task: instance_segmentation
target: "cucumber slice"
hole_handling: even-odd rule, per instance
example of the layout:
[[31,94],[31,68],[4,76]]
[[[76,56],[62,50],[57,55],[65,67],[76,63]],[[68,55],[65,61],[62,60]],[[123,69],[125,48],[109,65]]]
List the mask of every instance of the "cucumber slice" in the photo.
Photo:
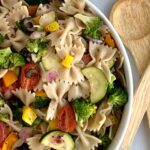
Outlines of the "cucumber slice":
[[71,136],[68,134],[64,132],[60,131],[51,131],[53,132],[49,132],[41,138],[41,144],[42,144],[51,148],[58,150],[74,150],[75,146],[74,142]]
[[82,71],[83,75],[87,78],[90,84],[91,89],[91,93],[90,97],[91,103],[96,103],[100,101],[106,94],[108,85],[108,82],[103,72],[101,72],[103,71],[95,67],[86,67],[88,68],[84,68]]
[[55,53],[51,53],[42,58],[42,63],[45,70],[48,71],[52,69],[55,69],[60,67],[61,66],[60,61],[58,57]]

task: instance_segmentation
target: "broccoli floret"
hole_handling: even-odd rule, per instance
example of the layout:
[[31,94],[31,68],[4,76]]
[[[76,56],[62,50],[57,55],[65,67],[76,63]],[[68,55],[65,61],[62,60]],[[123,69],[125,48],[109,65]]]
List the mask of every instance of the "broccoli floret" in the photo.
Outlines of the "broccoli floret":
[[127,103],[128,99],[128,95],[126,91],[120,87],[115,87],[112,94],[111,93],[108,99],[108,101],[112,103],[114,108],[117,109],[118,109],[122,107]]
[[112,94],[114,92],[115,84],[114,82],[116,81],[116,78],[114,74],[111,74],[111,80],[109,81],[107,91],[108,95]]
[[0,33],[0,44],[2,44],[3,43],[5,39],[3,35]]
[[48,105],[50,101],[47,97],[42,97],[36,96],[36,100],[32,103],[33,108],[38,109],[40,109],[46,106],[48,106]]
[[38,5],[42,3],[43,4],[48,3],[48,0],[24,0],[30,5]]
[[27,50],[32,53],[37,53],[39,51],[39,47],[40,39],[32,39],[28,41],[27,44]]
[[82,126],[83,126],[84,121],[85,121],[91,116],[95,113],[96,113],[97,106],[94,104],[89,103],[87,102],[83,99],[77,99],[73,101],[72,104],[72,105],[74,109],[76,114],[76,119],[79,125]]
[[23,56],[17,53],[12,53],[9,58],[10,63],[10,67],[16,67],[23,66],[25,64],[25,60]]
[[101,138],[100,136],[100,140],[102,141],[101,145],[103,148],[103,149],[107,148],[110,144],[111,143],[111,139],[109,138],[108,134],[104,134]]
[[100,39],[100,38],[102,35],[103,34],[99,31],[98,30],[102,23],[102,22],[99,17],[95,16],[86,16],[81,14],[77,14],[76,16],[75,14],[75,17],[82,21],[86,26],[86,27],[83,31],[83,35],[88,38]]
[[0,68],[3,69],[7,69],[9,66],[9,59],[8,59],[12,52],[11,51],[10,47],[3,49],[0,50]]
[[32,53],[35,53],[38,61],[40,60],[42,56],[43,56],[47,53],[48,49],[48,47],[47,43],[44,39],[40,38],[42,39],[33,39],[28,41],[27,44],[27,50]]
[[1,97],[0,98],[0,107],[3,107],[5,103],[4,99]]
[[46,54],[48,50],[47,43],[45,42],[41,42],[39,45],[39,50],[37,56],[37,57],[38,62],[42,57],[42,56],[46,55]]

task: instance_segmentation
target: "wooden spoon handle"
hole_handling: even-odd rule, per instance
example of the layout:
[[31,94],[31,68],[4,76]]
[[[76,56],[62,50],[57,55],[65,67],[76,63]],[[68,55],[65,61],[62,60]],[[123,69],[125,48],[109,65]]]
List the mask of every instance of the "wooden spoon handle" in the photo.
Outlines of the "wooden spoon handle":
[[131,118],[128,129],[125,136],[122,144],[121,147],[122,150],[129,150],[134,138],[138,128],[148,107],[150,103],[150,62],[144,74],[136,91],[134,98],[133,106],[133,110],[132,113]]

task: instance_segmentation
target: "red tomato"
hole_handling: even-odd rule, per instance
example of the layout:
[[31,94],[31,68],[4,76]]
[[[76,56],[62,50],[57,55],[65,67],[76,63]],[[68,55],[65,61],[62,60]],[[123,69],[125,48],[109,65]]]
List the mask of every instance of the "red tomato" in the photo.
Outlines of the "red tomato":
[[91,54],[84,54],[82,58],[83,61],[86,66],[92,59],[90,55]]
[[4,141],[7,137],[9,133],[9,129],[5,123],[1,122],[0,123],[0,148],[2,146]]
[[13,95],[12,91],[16,89],[16,88],[20,88],[18,87],[20,86],[18,81],[14,83],[10,86],[8,87],[7,88],[3,82],[2,83],[2,92],[3,96],[7,99],[11,98]]
[[33,90],[35,86],[39,83],[40,77],[40,69],[38,65],[33,63],[28,63],[30,64],[26,64],[22,69],[20,82],[21,86],[21,88],[29,90]]
[[74,110],[71,105],[67,104],[65,105],[59,110],[57,114],[58,126],[60,130],[67,132],[71,132],[75,129],[76,125],[75,114]]

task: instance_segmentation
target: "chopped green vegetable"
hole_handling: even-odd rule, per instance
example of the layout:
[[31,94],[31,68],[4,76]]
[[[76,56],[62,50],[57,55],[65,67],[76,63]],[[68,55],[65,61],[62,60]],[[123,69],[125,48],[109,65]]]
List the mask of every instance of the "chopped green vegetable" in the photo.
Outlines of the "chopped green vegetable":
[[101,146],[102,144],[103,148],[107,148],[111,142],[111,140],[107,134],[106,134],[101,137],[100,138],[101,142],[102,140]]
[[5,39],[3,35],[0,33],[0,44],[2,44],[3,43]]
[[43,4],[48,3],[48,0],[24,0],[30,5],[38,5],[42,3]]
[[48,106],[48,105],[50,101],[47,97],[42,97],[36,96],[36,100],[34,101],[32,105],[34,107],[32,108],[38,109],[42,108],[46,106]]
[[84,121],[86,120],[95,113],[96,113],[97,106],[94,104],[89,103],[85,101],[85,100],[81,98],[82,99],[77,99],[72,102],[73,107],[75,111],[76,115],[77,122],[78,122],[80,126],[83,126]]
[[10,67],[16,67],[23,66],[25,64],[25,60],[23,56],[18,53],[12,53],[9,58],[10,63]]
[[9,66],[9,59],[8,59],[12,52],[11,51],[10,47],[3,49],[0,50],[0,68],[3,69],[7,69]]
[[44,39],[40,38],[42,39],[32,39],[27,42],[27,50],[32,53],[35,53],[37,56],[36,55],[38,62],[42,57],[43,56],[47,53],[48,49],[48,47],[47,43]]
[[37,53],[39,51],[39,47],[40,39],[32,39],[28,41],[27,44],[27,50],[32,53]]
[[108,86],[107,92],[109,96],[111,94],[114,92],[115,84],[114,82],[116,81],[116,78],[114,74],[111,74],[111,81],[109,81]]
[[35,129],[36,128],[41,124],[42,120],[40,117],[37,117],[35,121],[34,121],[32,125]]
[[0,107],[3,107],[5,103],[4,99],[1,97],[0,98]]
[[83,35],[88,38],[100,39],[100,38],[102,35],[103,34],[99,31],[98,30],[102,23],[102,22],[99,17],[95,16],[87,16],[80,14],[76,14],[75,17],[82,21],[86,26],[85,30],[83,30]]
[[121,108],[122,107],[127,103],[128,99],[128,95],[126,91],[120,87],[115,87],[114,90],[115,91],[111,94],[110,95],[108,99],[108,101],[112,103],[114,108],[117,109]]
[[22,123],[23,122],[22,117],[22,112],[23,114],[22,110],[23,112],[22,108],[18,108],[20,107],[13,109],[12,110],[14,119],[15,119],[21,122]]
[[47,44],[48,43],[43,42],[39,44],[39,50],[37,56],[37,60],[39,60],[43,57],[42,56],[46,55],[47,51],[48,51]]
[[0,121],[1,121],[5,122],[9,120],[9,115],[6,113],[0,113]]

